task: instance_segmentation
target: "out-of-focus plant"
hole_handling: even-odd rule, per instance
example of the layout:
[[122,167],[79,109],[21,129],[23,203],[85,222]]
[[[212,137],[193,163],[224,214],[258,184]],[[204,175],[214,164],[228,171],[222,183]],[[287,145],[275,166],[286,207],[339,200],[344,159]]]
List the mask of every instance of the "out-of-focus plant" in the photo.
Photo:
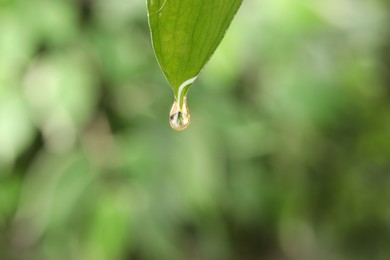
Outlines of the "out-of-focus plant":
[[152,52],[144,1],[0,0],[0,259],[10,260],[113,259],[340,259],[389,259],[390,140],[389,73],[389,7],[386,1],[372,0],[355,1],[343,0],[283,0],[245,1],[229,32],[191,94],[196,123],[185,133],[172,132],[166,125],[166,108],[170,105],[171,97]]

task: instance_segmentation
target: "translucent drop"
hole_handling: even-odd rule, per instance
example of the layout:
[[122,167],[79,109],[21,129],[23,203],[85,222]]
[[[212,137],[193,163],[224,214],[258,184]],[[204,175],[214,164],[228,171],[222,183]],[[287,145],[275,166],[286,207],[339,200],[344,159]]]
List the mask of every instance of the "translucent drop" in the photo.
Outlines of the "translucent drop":
[[175,130],[179,131],[184,130],[189,126],[190,122],[190,114],[188,108],[187,100],[186,97],[184,97],[181,108],[180,107],[179,103],[175,100],[172,106],[170,113],[169,119],[171,127]]

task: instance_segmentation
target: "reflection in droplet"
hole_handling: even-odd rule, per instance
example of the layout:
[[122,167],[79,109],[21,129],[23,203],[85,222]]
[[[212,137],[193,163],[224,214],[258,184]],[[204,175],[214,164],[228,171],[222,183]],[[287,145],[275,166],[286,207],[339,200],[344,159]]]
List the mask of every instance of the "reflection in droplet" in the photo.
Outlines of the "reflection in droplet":
[[190,114],[188,108],[187,100],[185,96],[184,98],[181,107],[181,109],[179,103],[175,100],[171,109],[169,119],[171,127],[175,130],[179,131],[184,130],[189,126],[190,122]]

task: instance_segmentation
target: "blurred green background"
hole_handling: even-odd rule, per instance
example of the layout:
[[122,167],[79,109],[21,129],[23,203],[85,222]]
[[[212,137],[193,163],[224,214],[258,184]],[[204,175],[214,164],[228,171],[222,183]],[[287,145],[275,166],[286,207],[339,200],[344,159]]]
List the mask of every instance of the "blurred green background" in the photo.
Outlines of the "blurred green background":
[[384,0],[245,0],[223,43],[189,93],[189,103],[193,122],[187,131],[175,132],[169,128],[168,115],[174,96],[159,68],[151,47],[145,0],[0,0],[0,260],[90,260],[153,259],[252,260],[357,260],[390,259],[390,5]]

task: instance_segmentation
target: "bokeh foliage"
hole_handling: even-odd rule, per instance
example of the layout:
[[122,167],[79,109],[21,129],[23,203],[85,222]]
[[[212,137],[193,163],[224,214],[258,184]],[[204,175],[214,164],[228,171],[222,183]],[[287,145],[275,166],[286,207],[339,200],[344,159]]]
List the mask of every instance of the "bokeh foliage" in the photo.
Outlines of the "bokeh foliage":
[[224,42],[189,93],[192,125],[186,132],[178,133],[169,129],[167,118],[173,95],[158,66],[152,51],[147,24],[145,1],[132,0],[0,0],[0,260],[121,259],[298,259],[352,260],[390,259],[390,63],[389,6],[386,1],[372,0],[246,0]]

